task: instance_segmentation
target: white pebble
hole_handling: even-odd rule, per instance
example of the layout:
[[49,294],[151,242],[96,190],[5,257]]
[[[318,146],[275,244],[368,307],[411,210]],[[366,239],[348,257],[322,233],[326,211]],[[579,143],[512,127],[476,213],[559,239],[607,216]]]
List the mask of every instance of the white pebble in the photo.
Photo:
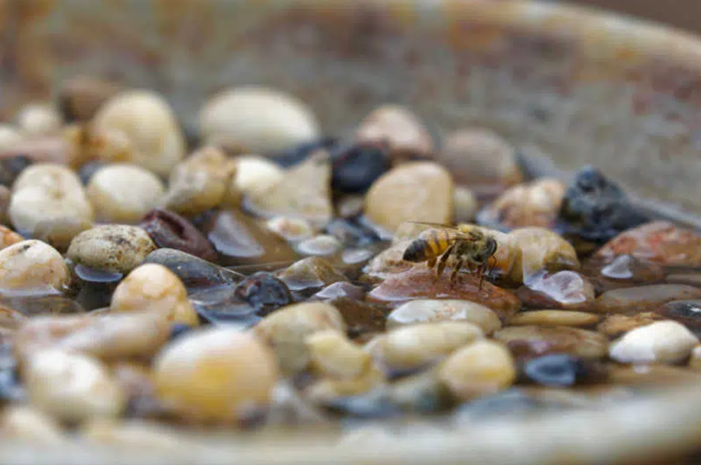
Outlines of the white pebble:
[[30,295],[53,294],[60,292],[69,284],[70,274],[61,254],[49,245],[37,240],[25,240],[0,250],[0,293],[7,295]]
[[58,112],[52,105],[47,104],[33,103],[24,106],[17,115],[17,125],[23,134],[30,137],[49,135],[58,131],[61,127],[63,123],[61,115]]
[[477,325],[487,336],[500,329],[502,325],[498,315],[491,309],[477,303],[464,300],[445,300],[417,299],[399,306],[388,315],[386,324],[388,329],[404,326],[423,323],[431,323],[445,321],[464,321]]
[[694,347],[699,344],[699,339],[683,325],[675,321],[659,321],[648,325],[631,330],[610,346],[609,355],[614,360],[625,363],[676,363],[688,357]]
[[284,174],[284,170],[276,164],[262,157],[261,156],[241,156],[234,159],[234,163],[236,167],[236,172],[232,179],[232,183],[235,190],[244,194],[254,193],[260,194],[280,181]]
[[318,236],[305,240],[297,245],[297,251],[301,254],[315,256],[327,256],[335,254],[341,249],[342,245],[336,237],[332,235],[318,235]]

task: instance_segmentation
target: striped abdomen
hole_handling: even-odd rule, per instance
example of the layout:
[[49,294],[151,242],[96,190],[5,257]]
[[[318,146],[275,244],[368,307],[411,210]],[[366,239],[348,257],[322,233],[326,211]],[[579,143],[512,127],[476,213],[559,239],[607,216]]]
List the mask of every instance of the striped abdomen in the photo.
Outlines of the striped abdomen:
[[403,256],[403,260],[413,262],[421,262],[436,258],[443,254],[454,241],[456,235],[455,231],[435,229],[428,229],[420,234],[418,238],[411,242],[405,251]]

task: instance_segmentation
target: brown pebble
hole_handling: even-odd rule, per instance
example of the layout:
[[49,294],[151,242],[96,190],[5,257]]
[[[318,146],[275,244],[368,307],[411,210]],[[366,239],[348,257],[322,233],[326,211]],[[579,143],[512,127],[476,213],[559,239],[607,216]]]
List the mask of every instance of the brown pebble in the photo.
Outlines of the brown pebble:
[[509,325],[520,326],[530,325],[549,326],[572,326],[576,327],[592,325],[598,322],[600,318],[600,315],[577,311],[553,310],[537,310],[515,314],[509,321]]
[[560,326],[553,327],[533,326],[513,326],[501,330],[495,333],[494,338],[507,344],[515,356],[527,358],[554,353],[565,353],[587,359],[597,359],[606,356],[608,348],[608,339],[597,332],[576,328]]

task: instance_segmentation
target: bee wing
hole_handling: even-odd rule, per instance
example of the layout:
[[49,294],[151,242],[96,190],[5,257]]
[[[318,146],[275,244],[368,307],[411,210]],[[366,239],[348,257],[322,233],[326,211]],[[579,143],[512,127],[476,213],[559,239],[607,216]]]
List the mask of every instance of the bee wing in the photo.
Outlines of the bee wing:
[[406,221],[406,223],[408,223],[427,226],[435,228],[446,229],[448,229],[458,231],[457,227],[453,225],[437,223],[428,222],[416,221]]

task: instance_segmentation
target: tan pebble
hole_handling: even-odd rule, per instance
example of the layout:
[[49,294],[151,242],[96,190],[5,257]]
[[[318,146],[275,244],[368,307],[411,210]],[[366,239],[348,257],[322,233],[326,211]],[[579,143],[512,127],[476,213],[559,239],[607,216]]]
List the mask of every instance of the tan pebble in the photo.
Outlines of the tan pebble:
[[121,164],[113,164],[100,169],[91,177],[86,189],[87,195],[93,207],[98,220],[120,223],[135,223],[141,220],[149,211],[157,206],[165,190],[162,182],[155,174],[137,165]]
[[310,238],[313,235],[314,231],[309,222],[303,219],[282,217],[276,217],[269,220],[266,224],[268,229],[284,239],[288,241],[294,242]]
[[174,114],[167,102],[157,93],[145,90],[128,90],[116,94],[100,107],[92,122],[95,132],[113,133],[115,138],[120,138],[129,155],[127,160],[148,169],[161,176],[166,176],[185,155],[185,141]]
[[49,104],[34,103],[26,105],[21,109],[16,118],[18,127],[25,136],[30,137],[49,135],[60,130],[63,123],[61,116],[55,108]]
[[655,322],[649,325],[634,329],[627,333],[621,338],[610,345],[609,354],[613,360],[624,363],[677,363],[688,357],[694,347],[699,344],[699,339],[683,325],[677,322],[668,320]]
[[93,215],[93,210],[80,181],[76,174],[65,166],[48,163],[40,163],[29,167],[20,174],[13,185],[13,191],[8,210],[8,214],[14,227],[20,231],[33,234],[38,223],[45,221],[69,218],[79,220],[92,221]]
[[592,325],[598,322],[601,316],[584,312],[559,310],[538,310],[519,313],[513,316],[509,321],[509,325],[520,326],[529,325],[552,326],[585,326]]
[[507,388],[516,381],[516,369],[514,361],[509,351],[503,344],[493,341],[484,340],[478,341],[459,350],[450,356],[442,365],[439,371],[439,378],[458,399],[468,400],[477,396],[488,394]]
[[701,371],[701,346],[695,346],[691,352],[688,365],[691,370],[697,371]]
[[347,339],[346,335],[334,330],[325,330],[313,334],[307,337],[305,341],[311,357],[311,369],[317,373],[331,378],[345,380],[357,378],[368,370],[372,362],[370,355],[359,346]]
[[0,417],[0,436],[4,439],[28,441],[34,444],[59,444],[67,439],[62,430],[60,425],[52,417],[47,415],[35,408],[28,406],[10,406],[5,409]]
[[33,236],[38,240],[45,242],[55,248],[61,253],[65,253],[68,249],[72,241],[78,234],[91,228],[94,226],[93,222],[83,219],[65,217],[65,218],[52,219],[38,222],[35,227]]
[[60,84],[59,97],[60,107],[66,118],[70,121],[75,120],[85,122],[89,121],[96,113],[102,105],[117,93],[120,89],[119,85],[113,82],[95,77],[89,76],[76,76],[67,79]]
[[511,278],[518,282],[524,282],[541,270],[555,271],[579,269],[580,265],[576,252],[572,245],[557,234],[544,228],[534,227],[515,229],[508,234],[515,244],[521,251],[521,257],[520,266],[516,265],[512,271]]
[[443,322],[412,325],[394,329],[370,342],[367,348],[373,356],[377,363],[390,371],[402,371],[420,368],[436,361],[465,345],[483,337],[483,333],[478,326],[467,322],[450,322]]
[[0,250],[0,293],[7,295],[51,294],[64,291],[70,281],[70,274],[61,254],[50,246],[37,240],[26,240]]
[[202,136],[206,143],[220,146],[226,149],[243,147],[256,153],[273,155],[294,145],[315,140],[320,137],[319,123],[311,110],[302,101],[291,95],[278,90],[256,86],[243,87],[226,89],[213,96],[201,109],[199,115],[199,125]]
[[376,225],[392,233],[405,221],[419,221],[439,223],[453,223],[453,203],[454,187],[450,173],[444,167],[432,162],[412,162],[403,164],[394,168],[380,177],[371,187],[366,196],[365,213],[368,219]]
[[116,313],[140,311],[159,312],[168,315],[168,319],[175,323],[181,323],[193,326],[198,326],[198,317],[188,298],[187,291],[183,283],[174,273],[164,266],[158,264],[148,263],[137,267],[118,285],[113,294],[110,311]]
[[597,327],[598,331],[610,337],[617,337],[633,329],[650,324],[658,320],[663,319],[663,316],[653,312],[643,312],[632,315],[627,315],[615,314],[607,316]]
[[372,365],[369,369],[360,376],[352,379],[340,379],[324,378],[314,383],[305,390],[304,395],[314,402],[321,403],[327,402],[335,399],[360,395],[365,394],[378,387],[384,384],[386,380],[382,372]]
[[265,317],[254,329],[255,334],[272,347],[278,358],[281,370],[287,374],[298,373],[307,367],[311,359],[311,355],[305,341],[307,337],[319,331],[331,329],[345,332],[345,324],[341,315],[335,307],[329,304],[318,302],[309,302],[284,307]]
[[429,157],[433,154],[434,144],[431,135],[417,116],[408,109],[398,105],[384,105],[374,110],[361,122],[356,131],[356,137],[359,142],[382,145],[387,145],[390,150],[391,157],[395,159],[408,159],[416,157]]
[[19,234],[7,227],[0,224],[0,250],[8,247],[24,240],[24,238]]
[[636,287],[614,289],[607,291],[598,297],[595,308],[597,311],[609,313],[624,312],[630,308],[634,308],[638,311],[654,310],[665,303],[677,300],[697,299],[701,298],[701,289],[693,286],[677,284],[659,284]]
[[118,416],[126,406],[126,398],[105,367],[94,358],[57,349],[49,349],[35,353],[30,356],[22,372],[29,399],[32,405],[62,421],[82,421],[93,418]]
[[203,147],[175,167],[171,173],[169,180],[169,187],[163,202],[165,208],[187,216],[193,216],[204,212],[220,205],[225,201],[233,173],[234,167],[227,162],[226,156],[221,149],[214,147]]
[[139,227],[126,225],[111,224],[107,225],[96,226],[80,233],[72,240],[66,255],[70,259],[77,263],[97,270],[114,271],[126,274],[141,264],[149,253],[156,249],[155,245],[146,231]]
[[302,290],[312,288],[320,288],[338,282],[347,282],[348,280],[343,273],[333,267],[327,259],[320,257],[309,257],[298,261],[289,266],[286,270],[279,275],[279,278],[286,283],[291,290]]
[[554,353],[565,353],[587,359],[596,359],[604,357],[607,353],[608,341],[603,335],[596,332],[577,328],[561,326],[552,327],[538,326],[511,326],[496,332],[494,338],[508,345],[514,354],[518,356],[530,357]]
[[167,406],[185,417],[206,421],[228,421],[240,419],[253,409],[267,405],[278,376],[278,370],[274,354],[251,334],[228,328],[210,328],[196,331],[178,339],[169,345],[159,354],[154,363],[155,381],[158,398]]
[[162,425],[141,420],[116,421],[108,419],[97,419],[89,422],[80,430],[80,438],[94,444],[101,444],[132,449],[161,450],[177,450],[183,446],[183,438],[175,434]]
[[424,323],[430,323],[446,321],[464,321],[478,326],[486,336],[500,329],[502,325],[498,315],[488,307],[477,303],[465,300],[442,300],[418,299],[406,303],[395,309],[387,316],[387,330],[403,326]]
[[272,186],[280,182],[284,175],[284,170],[276,164],[263,157],[250,155],[237,157],[233,161],[235,168],[235,173],[232,178],[230,188],[244,194],[260,194]]
[[480,222],[487,224],[497,224],[513,228],[520,227],[549,227],[556,218],[566,190],[566,185],[557,179],[543,178],[527,184],[520,184],[509,189],[487,207],[479,216]]
[[244,201],[247,207],[261,216],[266,217],[284,216],[305,219],[316,225],[322,226],[328,223],[333,215],[333,207],[331,201],[331,166],[327,152],[319,151],[311,155],[308,159],[286,171],[281,179],[264,190],[249,192]]
[[455,188],[453,200],[454,210],[453,218],[455,222],[470,222],[475,218],[479,205],[476,196],[467,188],[459,186]]

